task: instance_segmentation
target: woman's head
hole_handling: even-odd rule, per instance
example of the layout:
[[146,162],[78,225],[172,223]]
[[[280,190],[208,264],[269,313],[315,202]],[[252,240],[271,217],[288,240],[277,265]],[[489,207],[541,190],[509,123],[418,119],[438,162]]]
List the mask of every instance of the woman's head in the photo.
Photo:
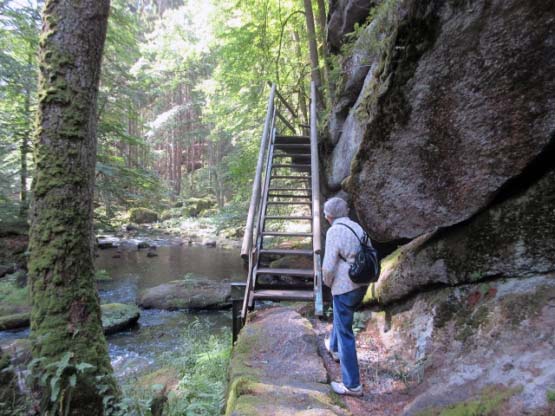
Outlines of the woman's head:
[[326,201],[324,205],[324,215],[328,221],[338,218],[347,216],[349,211],[346,201],[339,197],[335,197]]

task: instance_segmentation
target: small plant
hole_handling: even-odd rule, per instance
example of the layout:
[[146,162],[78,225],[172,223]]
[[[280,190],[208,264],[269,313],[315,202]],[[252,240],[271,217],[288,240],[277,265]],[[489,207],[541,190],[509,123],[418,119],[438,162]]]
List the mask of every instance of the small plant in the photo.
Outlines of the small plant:
[[65,416],[69,414],[72,395],[77,384],[77,376],[95,368],[93,365],[84,362],[78,363],[72,363],[71,361],[74,356],[73,352],[68,351],[57,361],[52,362],[41,368],[45,360],[42,358],[32,360],[29,364],[34,384],[40,386],[45,391],[49,393],[42,398],[41,405],[41,411],[52,410],[54,415]]

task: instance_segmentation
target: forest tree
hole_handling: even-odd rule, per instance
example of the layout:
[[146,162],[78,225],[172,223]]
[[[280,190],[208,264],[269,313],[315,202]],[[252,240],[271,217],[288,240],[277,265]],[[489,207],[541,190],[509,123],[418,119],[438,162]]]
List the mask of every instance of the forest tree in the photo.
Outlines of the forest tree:
[[110,0],[85,0],[78,2],[67,0],[51,0],[46,3],[43,13],[43,25],[39,48],[39,96],[37,125],[34,140],[34,154],[36,169],[32,187],[33,198],[31,218],[29,272],[32,298],[31,332],[36,369],[36,374],[40,375],[36,384],[41,398],[41,414],[68,410],[71,415],[104,415],[103,395],[115,398],[117,392],[101,324],[100,308],[94,277],[92,244],[93,240],[92,207],[96,153],[96,106],[102,53],[106,34]]

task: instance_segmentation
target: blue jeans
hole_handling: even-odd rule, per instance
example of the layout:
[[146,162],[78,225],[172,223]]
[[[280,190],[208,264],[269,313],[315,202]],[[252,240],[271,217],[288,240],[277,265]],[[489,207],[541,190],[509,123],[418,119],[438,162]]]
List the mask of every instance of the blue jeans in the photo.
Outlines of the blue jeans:
[[339,354],[342,377],[343,384],[348,388],[354,388],[360,386],[360,380],[356,349],[355,338],[352,327],[354,311],[361,302],[366,292],[367,287],[362,287],[340,295],[333,295],[333,326],[330,339],[330,349]]

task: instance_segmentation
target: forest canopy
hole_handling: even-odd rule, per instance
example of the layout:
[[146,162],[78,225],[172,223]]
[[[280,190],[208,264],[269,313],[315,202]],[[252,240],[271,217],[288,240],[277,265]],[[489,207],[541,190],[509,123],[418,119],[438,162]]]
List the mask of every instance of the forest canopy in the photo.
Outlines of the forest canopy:
[[[258,149],[269,83],[274,83],[305,121],[311,68],[303,2],[291,0],[230,2],[219,0],[198,2],[190,0],[112,0],[106,44],[104,52],[98,101],[97,161],[96,166],[95,217],[96,223],[108,224],[134,207],[148,206],[160,211],[171,207],[178,201],[192,197],[209,197],[215,199],[220,210],[242,212],[248,197]],[[37,56],[43,0],[8,0],[0,3],[0,184],[1,218],[5,221],[26,213],[33,174],[32,161],[32,135],[37,105]]]

